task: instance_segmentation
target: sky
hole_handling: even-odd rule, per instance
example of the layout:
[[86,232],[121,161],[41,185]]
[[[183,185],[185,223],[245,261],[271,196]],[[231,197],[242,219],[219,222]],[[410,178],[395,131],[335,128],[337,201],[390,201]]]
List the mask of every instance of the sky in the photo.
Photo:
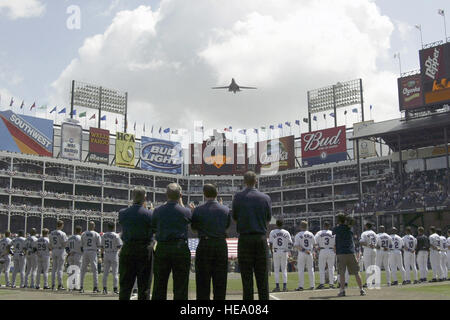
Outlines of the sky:
[[[416,25],[420,25],[424,44],[444,39],[444,19],[436,12],[442,8],[450,19],[450,3],[446,0],[226,0],[159,0],[94,0],[0,0],[0,110],[8,109],[12,97],[14,111],[62,121],[65,115],[48,114],[52,108],[69,108],[71,79],[128,92],[128,120],[130,131],[136,121],[138,135],[143,134],[144,123],[147,129],[184,128],[192,131],[196,123],[201,123],[206,129],[232,127],[235,132],[240,128],[253,129],[283,123],[284,134],[306,132],[307,126],[302,122],[300,128],[293,123],[307,116],[307,91],[362,77],[366,120],[382,121],[399,117],[396,79],[400,73],[399,60],[393,56],[399,52],[402,72],[419,69],[418,51],[421,47],[420,32]],[[239,84],[259,88],[234,94],[222,90],[212,90],[211,86],[227,86],[234,77]],[[337,111],[338,124],[350,126],[361,119],[361,114],[350,113],[344,118],[345,108]],[[313,130],[331,126],[333,122],[328,111],[326,121],[321,113],[312,125]],[[102,125],[114,131],[123,129],[114,125],[117,115],[107,114],[107,121]],[[47,105],[47,110],[28,110],[35,101],[37,106]],[[83,119],[80,123],[95,126],[96,122]],[[87,111],[89,116],[93,111],[76,108],[78,112]],[[286,128],[285,122],[291,122],[292,128]],[[18,110],[23,100],[25,108]]]

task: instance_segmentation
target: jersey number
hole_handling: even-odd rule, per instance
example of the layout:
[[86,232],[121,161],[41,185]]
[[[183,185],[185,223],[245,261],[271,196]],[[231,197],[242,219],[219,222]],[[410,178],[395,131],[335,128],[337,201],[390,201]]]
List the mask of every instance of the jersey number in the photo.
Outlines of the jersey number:
[[325,245],[329,245],[329,238],[325,238]]
[[304,245],[305,247],[309,247],[309,242],[306,238],[304,241]]
[[[110,249],[112,248],[112,244],[110,240],[105,240],[104,243],[104,248],[106,249]],[[279,242],[278,240],[278,244],[280,245]],[[281,239],[277,239],[279,240]]]
[[92,245],[92,239],[87,239],[87,246],[91,247]]

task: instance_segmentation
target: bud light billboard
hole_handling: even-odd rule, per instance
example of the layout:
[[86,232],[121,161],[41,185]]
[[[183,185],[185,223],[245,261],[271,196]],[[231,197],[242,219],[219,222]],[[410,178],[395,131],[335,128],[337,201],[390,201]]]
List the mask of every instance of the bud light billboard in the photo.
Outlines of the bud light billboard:
[[175,142],[164,140],[151,138],[142,136],[141,141],[141,169],[157,172],[175,174],[182,174],[183,154],[181,145],[179,142]]
[[333,162],[343,161],[347,159],[346,132],[346,127],[343,126],[306,133],[301,135],[302,159],[303,166],[308,166]]

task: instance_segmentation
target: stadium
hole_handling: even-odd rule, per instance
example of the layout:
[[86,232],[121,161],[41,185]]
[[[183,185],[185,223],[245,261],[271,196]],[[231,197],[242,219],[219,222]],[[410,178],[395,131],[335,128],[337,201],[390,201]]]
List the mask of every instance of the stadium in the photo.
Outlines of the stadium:
[[[155,134],[138,136],[129,131],[127,119],[127,93],[73,80],[70,98],[70,114],[60,125],[50,120],[23,114],[19,109],[1,105],[0,118],[0,233],[10,230],[14,237],[22,230],[27,234],[34,227],[39,235],[44,228],[55,231],[58,219],[64,222],[64,233],[72,235],[77,225],[86,231],[89,222],[94,222],[96,231],[103,234],[108,223],[114,223],[116,233],[122,232],[118,219],[118,211],[132,204],[132,189],[144,186],[148,200],[155,208],[166,203],[166,186],[174,181],[181,186],[183,204],[204,203],[203,186],[210,183],[216,186],[224,205],[231,207],[234,195],[245,188],[242,175],[249,170],[255,171],[258,178],[256,188],[270,196],[272,203],[272,218],[268,231],[275,229],[275,220],[283,220],[285,229],[293,236],[299,232],[299,222],[306,221],[312,234],[322,230],[326,221],[335,227],[337,214],[343,213],[352,218],[354,231],[358,240],[366,222],[371,222],[376,230],[383,225],[388,231],[395,227],[403,236],[407,227],[411,227],[414,236],[420,226],[428,232],[431,225],[440,228],[445,236],[450,228],[450,170],[449,166],[450,102],[449,67],[438,70],[440,82],[428,80],[427,61],[438,51],[443,53],[441,66],[450,65],[450,38],[445,41],[423,46],[419,53],[421,70],[402,74],[398,81],[399,108],[402,113],[401,118],[377,122],[364,118],[363,79],[342,82],[308,92],[308,117],[278,125],[299,126],[299,133],[275,137],[266,135],[252,144],[237,142],[232,138],[232,128],[215,129],[209,137],[200,126],[201,140],[182,144]],[[368,293],[368,299],[449,299],[447,283],[431,285],[422,283],[416,289],[386,288]],[[114,295],[103,296],[85,294],[39,292],[23,289],[1,289],[0,298],[11,299],[117,299]],[[270,294],[273,300],[329,299],[335,294],[324,291],[292,292],[297,282],[296,251],[292,249],[289,260],[289,293]],[[238,232],[233,221],[227,235],[229,264],[229,299],[241,299],[240,277],[236,261]],[[105,112],[123,116],[124,132],[101,129],[101,120]],[[362,121],[343,126],[337,126],[337,110],[360,114]],[[323,112],[334,118],[334,126],[314,131],[312,125]],[[80,111],[96,112],[98,121],[97,127],[84,126]],[[198,239],[196,232],[189,230],[189,247],[194,258]],[[191,273],[190,298],[195,298],[195,282]],[[307,132],[300,133],[300,125],[309,127]],[[348,286],[356,287],[352,280]],[[274,284],[271,274],[270,287]]]

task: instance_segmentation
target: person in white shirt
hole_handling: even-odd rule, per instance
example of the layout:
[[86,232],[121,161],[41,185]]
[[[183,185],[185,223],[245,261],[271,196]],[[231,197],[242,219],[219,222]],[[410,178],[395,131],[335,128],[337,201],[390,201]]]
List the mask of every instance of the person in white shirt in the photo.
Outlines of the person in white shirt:
[[52,290],[55,290],[56,278],[57,276],[58,286],[58,290],[65,290],[62,280],[63,272],[65,257],[65,249],[66,245],[67,237],[66,233],[62,231],[65,223],[61,220],[57,220],[57,229],[51,232],[49,236],[50,248],[52,252],[52,259],[53,263],[52,268]]
[[393,281],[390,285],[398,285],[397,276],[397,269],[401,272],[403,282],[402,283],[403,285],[406,284],[405,279],[405,272],[403,264],[402,254],[403,242],[402,238],[398,235],[398,231],[396,227],[393,227],[391,232],[392,244],[391,252],[389,260],[389,263],[392,274]]
[[430,228],[430,234],[429,238],[430,246],[430,262],[433,273],[433,278],[428,282],[436,282],[442,277],[443,273],[441,266],[441,256],[440,254],[441,240],[440,236],[436,233],[436,229],[433,225]]
[[447,268],[450,269],[450,228],[447,232],[448,237],[447,240]]
[[324,229],[316,233],[315,238],[316,245],[319,251],[319,255],[318,259],[319,263],[319,273],[320,283],[317,289],[323,289],[325,282],[325,270],[328,266],[328,271],[329,287],[334,289],[334,267],[336,255],[335,250],[335,238],[330,229],[330,222],[324,222]]
[[81,268],[82,252],[82,243],[81,239],[82,227],[78,225],[77,225],[74,230],[75,234],[69,237],[66,244],[67,259],[69,266],[74,265],[79,266],[77,267]]
[[38,265],[36,281],[36,289],[40,290],[40,275],[43,274],[44,284],[43,290],[47,290],[50,289],[48,285],[48,273],[50,262],[50,242],[48,236],[49,230],[45,228],[42,231],[42,237],[38,238],[36,243],[37,257],[37,263]]
[[361,235],[360,244],[363,249],[363,257],[364,267],[366,271],[366,282],[363,287],[367,287],[367,271],[369,267],[376,264],[376,258],[377,250],[376,252],[377,237],[376,233],[372,229],[372,224],[368,222],[365,225],[365,231]]
[[113,277],[113,289],[115,294],[118,294],[118,278],[119,256],[119,251],[123,244],[119,234],[114,232],[115,226],[113,222],[110,222],[107,224],[108,232],[104,233],[101,238],[101,246],[103,254],[103,263],[104,267],[103,274],[103,294],[108,294],[107,287],[107,281],[110,270],[111,269]]
[[12,241],[10,238],[11,234],[10,231],[5,231],[5,236],[0,242],[0,258],[3,262],[0,266],[0,275],[2,271],[3,271],[5,275],[5,281],[6,287],[10,287],[10,270],[11,258],[10,254],[12,245]]
[[35,281],[37,269],[37,264],[36,245],[35,245],[38,239],[37,240],[36,234],[36,230],[37,229],[33,228],[30,231],[30,236],[27,238],[26,243],[26,251],[27,255],[26,262],[25,287],[28,287],[28,279],[31,273],[30,289],[35,287]]
[[269,243],[272,253],[274,268],[276,288],[272,292],[280,292],[279,282],[279,278],[280,268],[283,278],[283,291],[287,291],[287,262],[289,250],[291,249],[293,242],[290,233],[286,230],[282,228],[283,224],[283,220],[277,220],[276,223],[277,228],[271,231],[269,235]]
[[448,247],[447,239],[442,234],[442,230],[437,228],[436,232],[439,236],[441,241],[440,242],[440,261],[442,273],[440,279],[440,281],[446,281],[447,279],[448,272],[447,263],[447,245]]
[[20,273],[20,288],[24,288],[25,278],[26,252],[26,240],[24,237],[24,231],[20,230],[17,237],[12,241],[12,245],[14,254],[13,256],[14,268],[12,278],[12,282],[11,287],[14,288],[16,287],[16,277],[17,273]]
[[392,285],[390,279],[391,275],[389,263],[390,252],[390,248],[392,248],[393,243],[392,238],[385,232],[385,228],[382,224],[379,228],[380,232],[377,237],[377,248],[378,250],[376,258],[376,264],[380,269],[380,271],[383,266],[386,273],[387,286]]
[[411,280],[410,274],[412,269],[414,276],[414,284],[419,283],[418,278],[418,273],[416,265],[416,257],[417,239],[411,235],[411,227],[407,227],[405,230],[407,234],[402,238],[403,242],[404,257],[405,275],[406,284],[411,284]]
[[313,262],[313,250],[315,243],[315,238],[313,234],[308,231],[308,224],[305,220],[300,223],[300,231],[295,237],[294,246],[298,251],[298,258],[297,260],[298,264],[299,286],[295,291],[303,291],[305,265],[307,270],[309,279],[310,289],[313,290],[315,285],[314,271]]
[[99,234],[95,231],[95,224],[93,221],[89,221],[88,230],[83,233],[81,237],[82,241],[83,257],[81,269],[80,292],[83,293],[84,291],[83,287],[84,283],[84,278],[87,271],[89,264],[93,275],[93,293],[98,293],[98,267],[97,263],[98,259],[98,250],[101,246],[101,238]]

